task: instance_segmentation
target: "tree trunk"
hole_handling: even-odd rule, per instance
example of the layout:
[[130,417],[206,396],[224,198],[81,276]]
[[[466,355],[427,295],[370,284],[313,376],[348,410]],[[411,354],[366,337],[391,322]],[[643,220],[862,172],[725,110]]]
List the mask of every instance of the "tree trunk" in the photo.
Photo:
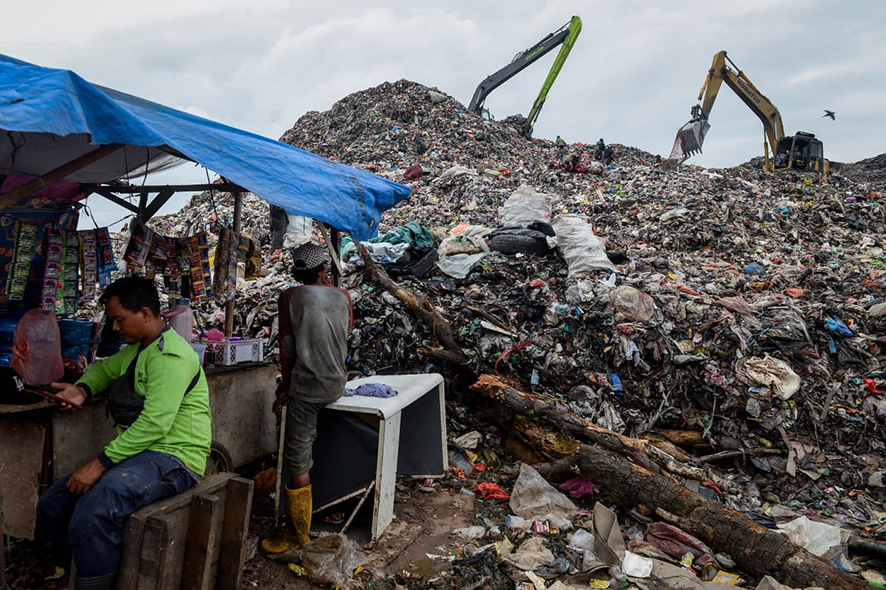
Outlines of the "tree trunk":
[[453,336],[451,325],[437,310],[433,305],[422,296],[411,291],[399,285],[388,276],[384,269],[376,265],[364,246],[360,244],[358,248],[366,266],[365,271],[371,282],[380,287],[385,289],[399,300],[432,330],[439,342],[449,354],[445,355],[445,360],[457,364],[464,364],[469,360],[464,354]]
[[[689,490],[670,478],[659,474],[657,466],[650,468],[646,442],[628,438],[605,429],[581,427],[581,419],[549,400],[514,390],[492,377],[483,376],[472,388],[498,402],[501,411],[492,413],[505,429],[534,448],[554,458],[571,457],[581,472],[621,505],[645,507],[662,519],[701,539],[716,550],[729,553],[742,569],[759,577],[770,575],[794,587],[819,586],[830,589],[862,589],[868,587],[861,580],[834,568],[830,564],[788,541],[785,536],[764,528],[739,513]],[[565,433],[597,442],[593,447]],[[636,456],[646,459],[642,465],[632,461]],[[559,429],[553,431],[539,421],[555,427],[559,422]]]

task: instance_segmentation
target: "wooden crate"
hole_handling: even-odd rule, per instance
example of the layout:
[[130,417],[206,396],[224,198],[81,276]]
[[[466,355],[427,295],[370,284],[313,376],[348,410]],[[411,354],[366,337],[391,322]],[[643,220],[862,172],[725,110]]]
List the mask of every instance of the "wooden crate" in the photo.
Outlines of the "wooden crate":
[[152,504],[129,516],[126,522],[117,586],[117,590],[206,590],[210,589],[237,590],[240,586],[246,549],[245,545],[252,502],[253,482],[229,472],[205,477],[199,484],[183,493]]

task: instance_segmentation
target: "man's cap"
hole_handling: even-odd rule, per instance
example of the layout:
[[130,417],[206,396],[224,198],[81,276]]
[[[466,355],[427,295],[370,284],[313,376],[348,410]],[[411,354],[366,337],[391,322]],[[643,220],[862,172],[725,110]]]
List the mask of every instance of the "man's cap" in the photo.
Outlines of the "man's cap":
[[0,366],[0,404],[19,405],[28,405],[36,403],[44,399],[42,396],[25,391],[25,385],[22,379],[16,371],[8,366]]
[[314,269],[328,262],[329,258],[325,249],[312,243],[306,243],[296,248],[293,252],[293,265],[296,270],[303,270]]

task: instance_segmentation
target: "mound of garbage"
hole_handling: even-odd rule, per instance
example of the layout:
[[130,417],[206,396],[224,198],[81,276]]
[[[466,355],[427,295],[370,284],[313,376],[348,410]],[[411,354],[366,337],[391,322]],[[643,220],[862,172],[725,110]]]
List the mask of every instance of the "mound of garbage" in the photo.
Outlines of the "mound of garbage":
[[861,183],[870,183],[882,190],[886,183],[886,154],[880,154],[880,155],[843,166],[842,174],[855,181]]
[[[412,186],[412,197],[385,214],[379,237],[367,244],[366,256],[450,323],[463,362],[448,362],[445,356],[418,352],[441,349],[434,329],[361,271],[367,262],[348,239],[342,246],[346,286],[352,293],[356,320],[348,365],[354,376],[380,373],[438,371],[452,377],[452,398],[470,401],[465,375],[494,374],[522,391],[537,393],[595,424],[628,436],[666,440],[702,460],[708,474],[730,484],[722,489],[684,475],[680,483],[766,520],[816,514],[875,537],[886,533],[884,434],[886,415],[886,324],[884,218],[880,195],[868,183],[882,182],[883,155],[857,164],[840,177],[790,172],[770,174],[749,167],[709,170],[691,165],[665,171],[657,156],[615,143],[613,158],[604,164],[594,143],[561,145],[542,139],[525,140],[514,125],[480,118],[440,90],[403,80],[351,94],[325,112],[308,112],[280,139],[293,145]],[[241,285],[236,322],[251,336],[275,338],[276,295],[289,281],[285,252],[266,252],[265,278]],[[206,219],[211,205],[201,196],[174,219]],[[262,233],[266,209],[250,201],[252,231]],[[231,210],[220,200],[213,214],[222,219]]]

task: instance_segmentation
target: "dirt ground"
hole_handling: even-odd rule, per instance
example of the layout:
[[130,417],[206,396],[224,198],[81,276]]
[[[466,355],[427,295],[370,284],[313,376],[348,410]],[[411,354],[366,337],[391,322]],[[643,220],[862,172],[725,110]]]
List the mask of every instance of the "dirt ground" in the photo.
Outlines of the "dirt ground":
[[[371,505],[363,507],[348,532],[348,537],[358,542],[371,558],[358,577],[368,586],[372,586],[371,581],[385,575],[393,574],[431,576],[448,564],[445,560],[428,558],[427,554],[447,556],[453,555],[457,547],[450,533],[454,529],[471,525],[475,514],[474,498],[436,484],[435,491],[420,491],[418,483],[405,481],[398,485],[395,503],[395,519],[382,536],[375,543],[370,540]],[[259,538],[269,533],[273,524],[273,498],[269,495],[255,499],[249,541],[250,552],[255,551],[245,565],[242,586],[246,588],[311,588],[316,586],[290,571],[287,563],[270,559],[257,548]],[[343,507],[336,507],[322,514],[315,515],[312,532],[323,534],[339,531],[342,524],[334,525],[326,520],[338,520],[344,511],[345,519],[355,505],[351,504]]]

